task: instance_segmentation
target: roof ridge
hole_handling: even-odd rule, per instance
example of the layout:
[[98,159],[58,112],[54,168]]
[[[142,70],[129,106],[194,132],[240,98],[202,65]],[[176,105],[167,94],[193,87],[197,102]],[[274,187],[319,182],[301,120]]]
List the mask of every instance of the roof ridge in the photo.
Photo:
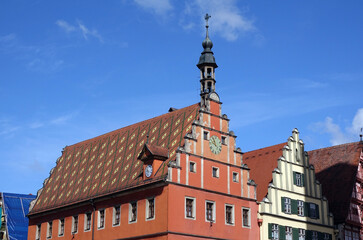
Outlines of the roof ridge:
[[105,135],[111,134],[114,132],[120,131],[123,129],[130,127],[134,125],[143,123],[157,118],[162,117],[166,115],[172,114],[176,114],[176,113],[185,109],[196,105],[201,103],[198,102],[198,103],[193,104],[183,108],[178,109],[174,111],[165,113],[148,119],[138,122],[133,123],[129,125],[116,129],[109,132],[104,133],[100,135],[87,139],[77,142],[71,145],[67,145],[66,147],[72,147],[74,146],[82,143],[83,144],[86,142],[91,141],[95,139],[100,138]]
[[287,144],[287,142],[284,142],[277,144],[265,147],[264,147],[257,149],[245,152],[244,151],[244,155],[245,153],[249,153],[257,151],[266,149],[278,146],[278,145]]
[[313,150],[308,151],[308,152],[312,152],[322,150],[335,148],[344,146],[345,145],[350,145],[359,144],[359,141],[355,142],[353,142],[341,144],[328,147],[315,149]]

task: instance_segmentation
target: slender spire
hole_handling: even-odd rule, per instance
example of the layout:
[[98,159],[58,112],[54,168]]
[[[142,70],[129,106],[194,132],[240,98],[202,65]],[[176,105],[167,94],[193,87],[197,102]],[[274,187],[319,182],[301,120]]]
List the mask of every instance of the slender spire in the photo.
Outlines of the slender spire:
[[204,16],[206,23],[206,27],[205,25],[206,29],[206,38],[209,38],[208,27],[209,29],[208,21],[211,16],[210,15],[209,16],[207,12],[205,16],[205,18]]
[[198,64],[197,63],[198,68],[200,68],[207,65],[212,66],[216,69],[217,65],[214,58],[212,50],[213,44],[209,37],[209,26],[208,21],[211,16],[207,13],[204,18],[206,22],[206,26],[205,24],[206,30],[206,36],[202,43],[202,45],[204,49],[202,53],[201,54]]

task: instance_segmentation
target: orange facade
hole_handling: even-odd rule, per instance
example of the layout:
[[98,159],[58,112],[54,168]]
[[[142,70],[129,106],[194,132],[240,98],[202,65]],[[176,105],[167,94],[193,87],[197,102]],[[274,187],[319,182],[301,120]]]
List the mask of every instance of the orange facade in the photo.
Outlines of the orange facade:
[[208,34],[208,20],[210,16],[206,14],[206,37],[202,44],[204,49],[197,65],[201,74],[201,102],[178,110],[170,108],[169,113],[66,147],[43,187],[38,193],[36,201],[32,205],[29,216],[28,240],[51,239],[96,239],[100,240],[119,239],[259,239],[259,222],[257,218],[258,206],[256,198],[256,184],[250,179],[248,167],[242,163],[242,152],[236,145],[236,136],[229,129],[229,119],[222,112],[219,97],[215,90],[215,69],[217,65],[211,49],[213,45]]
[[[95,198],[90,201],[84,201],[35,214],[30,217],[28,240],[43,239],[204,239],[238,239],[242,237],[246,239],[259,239],[259,228],[257,219],[256,186],[249,180],[249,169],[242,165],[242,153],[236,149],[234,133],[228,131],[229,119],[221,114],[221,102],[209,100],[204,108],[200,108],[198,120],[193,123],[190,133],[184,137],[184,146],[177,148],[174,164],[168,164],[168,173],[166,177],[153,179],[154,175],[165,165],[159,160],[152,161],[155,173],[150,177],[143,177],[144,184],[138,187],[131,187],[120,192]],[[219,152],[212,151],[210,142],[214,135],[221,141]],[[120,223],[115,225],[115,208],[120,205]],[[136,203],[136,219],[132,219],[132,203]],[[150,211],[149,199],[153,199],[153,207]],[[74,216],[78,216],[76,233]],[[86,218],[87,213],[92,216],[89,222]],[[149,160],[142,164],[151,164]],[[152,210],[152,218],[148,217]]]

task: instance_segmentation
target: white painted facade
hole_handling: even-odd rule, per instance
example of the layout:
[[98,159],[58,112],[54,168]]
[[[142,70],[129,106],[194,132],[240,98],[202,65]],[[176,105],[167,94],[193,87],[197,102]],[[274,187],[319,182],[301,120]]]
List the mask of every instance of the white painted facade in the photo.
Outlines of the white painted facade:
[[262,221],[260,229],[260,239],[264,240],[269,239],[289,239],[293,240],[312,239],[334,239],[333,216],[328,211],[328,201],[322,195],[321,184],[315,180],[315,172],[313,166],[309,164],[307,153],[304,150],[304,145],[303,141],[299,139],[299,133],[297,129],[294,129],[291,137],[289,137],[287,145],[283,148],[282,155],[278,160],[278,167],[272,173],[272,182],[269,184],[267,196],[259,203],[259,212],[258,216]]

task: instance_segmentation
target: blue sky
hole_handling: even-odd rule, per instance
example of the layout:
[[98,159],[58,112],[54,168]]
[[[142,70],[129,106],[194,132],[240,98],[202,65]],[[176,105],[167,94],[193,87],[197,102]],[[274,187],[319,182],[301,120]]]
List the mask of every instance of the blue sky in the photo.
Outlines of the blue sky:
[[231,119],[230,128],[238,136],[237,143],[244,152],[284,142],[290,135],[293,128],[298,128],[308,150],[359,140],[359,132],[363,124],[363,62],[362,1],[271,1],[191,0],[181,1],[171,0],[47,1],[3,0],[0,4],[0,146],[3,184],[0,191],[35,194],[60,155],[63,147],[164,113],[171,107],[180,108],[199,102],[199,71],[196,66],[202,49],[201,43],[205,35],[203,15],[207,12],[212,16],[210,20],[210,35],[214,45],[213,50],[219,67],[216,71],[216,89],[223,103],[222,110]]

